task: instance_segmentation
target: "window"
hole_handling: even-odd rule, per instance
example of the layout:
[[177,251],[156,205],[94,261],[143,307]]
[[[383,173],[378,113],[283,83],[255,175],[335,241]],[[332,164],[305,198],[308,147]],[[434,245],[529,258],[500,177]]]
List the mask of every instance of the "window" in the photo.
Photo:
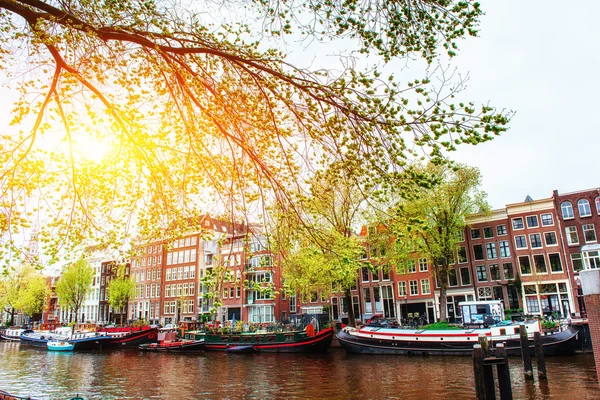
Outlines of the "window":
[[508,262],[510,263],[503,263],[503,270],[504,278],[505,280],[514,279],[514,272],[512,263]]
[[523,218],[519,217],[517,218],[512,219],[512,225],[514,230],[523,229],[524,227]]
[[600,196],[596,197],[594,203],[595,201],[596,210],[599,215],[600,215]]
[[381,268],[382,272],[382,279],[386,281],[389,281],[390,279],[390,270],[389,266],[386,265]]
[[572,204],[568,201],[566,201],[561,204],[561,212],[564,220],[565,219],[570,219],[574,218],[574,214]]
[[489,259],[493,259],[497,258],[497,254],[496,247],[495,243],[491,242],[490,243],[486,243],[487,258]]
[[546,246],[554,246],[558,244],[556,234],[555,232],[548,232],[544,233],[545,242]]
[[499,225],[496,227],[497,235],[500,236],[506,235],[507,233],[506,225],[502,224],[503,225]]
[[417,295],[419,294],[418,287],[418,281],[416,280],[412,280],[409,282],[410,290],[410,295]]
[[515,245],[517,249],[523,249],[527,248],[527,244],[526,237],[525,235],[517,235],[519,236],[515,236]]
[[454,286],[458,286],[458,280],[457,273],[456,269],[450,269],[448,272],[448,280],[449,286],[456,287]]
[[551,272],[563,272],[563,270],[561,261],[560,254],[556,253],[553,253],[548,255]]
[[541,217],[542,226],[552,226],[554,223],[552,214],[548,214],[542,214]]
[[540,311],[539,303],[537,297],[538,296],[527,296],[526,298],[526,302],[527,310],[530,314],[535,313],[539,313]]
[[485,227],[483,228],[484,234],[484,238],[489,239],[487,238],[492,238],[494,237],[493,228],[491,227]]
[[596,236],[595,229],[593,224],[584,224],[582,226],[584,238],[586,243],[592,242],[596,242]]
[[470,277],[469,268],[460,268],[461,283],[463,286],[470,285],[471,283]]
[[544,255],[535,255],[533,256],[536,273],[547,273],[547,268],[545,259]]
[[499,281],[500,279],[500,272],[499,265],[497,264],[491,264],[490,266],[489,264],[490,278],[493,281]]
[[501,241],[497,244],[499,244],[499,248],[500,256],[504,258],[509,257],[510,257],[511,253],[510,252],[509,242],[507,241]]
[[462,246],[460,246],[458,252],[458,262],[460,263],[464,263],[468,262],[467,254],[466,251],[466,247]]
[[407,271],[410,273],[415,273],[417,272],[415,260],[408,260],[407,263]]
[[487,282],[487,274],[486,267],[483,265],[481,265],[476,267],[477,274],[477,278],[478,282]]
[[583,268],[583,264],[582,260],[581,253],[572,253],[570,257],[571,257],[571,260],[574,271],[581,271]]
[[399,296],[406,296],[407,292],[406,291],[406,282],[402,281],[401,281],[399,282],[398,283],[398,292]]
[[419,270],[420,272],[424,272],[428,271],[428,266],[427,259],[425,258],[421,258],[418,260],[419,264]]
[[519,256],[519,266],[522,274],[531,274],[531,266],[529,256]]
[[422,294],[430,294],[431,292],[430,287],[430,283],[429,279],[422,279],[421,282],[421,290]]
[[531,248],[533,249],[537,249],[541,247],[542,247],[542,237],[539,233],[535,233],[531,235],[529,235],[529,243],[531,243]]
[[475,260],[484,260],[483,246],[480,244],[475,244],[477,245],[473,245],[473,249],[474,255]]
[[471,238],[473,239],[477,239],[481,238],[481,234],[480,229],[476,228],[472,228],[474,229],[471,229]]
[[527,227],[529,228],[538,227],[539,225],[538,219],[537,215],[531,215],[533,216],[528,216],[526,217]]
[[577,204],[580,217],[586,217],[591,216],[591,210],[589,202],[587,199],[580,199]]
[[585,269],[599,269],[600,267],[600,252],[598,251],[588,251],[583,253],[583,264]]
[[369,271],[367,267],[363,267],[361,268],[362,272],[362,281],[364,282],[368,282],[369,280]]
[[576,245],[579,243],[578,240],[578,236],[577,232],[576,227],[572,226],[574,227],[567,227],[565,228],[567,240],[568,245]]

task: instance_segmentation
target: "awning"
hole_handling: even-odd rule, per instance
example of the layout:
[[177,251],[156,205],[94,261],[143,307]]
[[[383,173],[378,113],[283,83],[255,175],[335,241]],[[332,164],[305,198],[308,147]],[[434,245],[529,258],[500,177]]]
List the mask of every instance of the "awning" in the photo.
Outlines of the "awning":
[[581,247],[581,252],[598,251],[600,251],[600,244],[588,244]]

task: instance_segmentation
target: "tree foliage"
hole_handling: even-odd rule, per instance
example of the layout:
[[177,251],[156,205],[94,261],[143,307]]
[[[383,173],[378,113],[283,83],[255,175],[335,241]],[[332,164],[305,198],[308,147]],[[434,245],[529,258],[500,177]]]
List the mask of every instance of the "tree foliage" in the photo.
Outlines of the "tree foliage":
[[117,270],[117,276],[108,283],[108,302],[113,309],[119,311],[121,315],[121,325],[123,322],[123,311],[129,300],[134,296],[136,285],[134,280],[130,277],[125,275],[126,267],[123,265],[115,267]]
[[41,274],[33,265],[28,264],[24,264],[19,267],[15,267],[8,269],[0,276],[0,309],[10,315],[10,322],[12,325],[12,320],[15,313],[19,311],[30,316],[42,312],[49,290],[45,279]]
[[404,191],[405,197],[397,200],[390,212],[383,217],[389,230],[396,237],[390,253],[399,259],[414,255],[427,257],[429,265],[440,287],[440,320],[446,320],[446,294],[448,283],[448,275],[452,265],[456,262],[458,249],[463,236],[467,216],[476,212],[484,212],[489,209],[485,192],[480,190],[481,178],[478,168],[458,164],[451,167],[444,165],[429,164],[425,167],[415,166],[414,171],[430,182],[422,186],[415,186],[412,191]]
[[[462,143],[477,144],[503,132],[510,116],[489,106],[460,101],[455,97],[464,87],[465,80],[437,69],[420,79],[404,82],[390,72],[387,63],[404,56],[434,61],[441,49],[454,56],[459,38],[476,34],[481,10],[477,2],[447,0],[287,2],[268,0],[245,1],[243,13],[238,3],[223,2],[234,22],[226,23],[176,1],[0,0],[0,66],[6,77],[3,83],[19,95],[0,145],[2,201],[0,228],[7,246],[14,244],[6,235],[28,225],[33,212],[47,217],[42,233],[47,253],[56,257],[61,249],[86,241],[120,243],[134,223],[148,237],[161,237],[161,233],[191,216],[199,215],[208,202],[231,203],[234,212],[247,212],[257,200],[274,200],[295,207],[291,193],[317,169],[334,167],[366,175],[371,189],[390,184],[411,157],[424,156],[439,159]],[[341,38],[340,62],[330,69],[292,65],[283,48],[296,38],[336,45]],[[88,143],[97,143],[95,160],[80,149]],[[370,65],[365,67],[359,56],[370,55]],[[102,146],[112,149],[102,156]]]
[[55,290],[59,300],[60,305],[72,311],[75,317],[75,322],[77,322],[77,316],[83,302],[90,289],[94,275],[94,271],[90,264],[84,258],[79,260],[63,269],[62,273],[56,284]]
[[345,295],[349,314],[349,320],[353,325],[354,319],[350,288],[356,284],[359,272],[362,266],[361,255],[364,250],[363,240],[355,234],[365,217],[365,195],[361,188],[361,183],[357,177],[339,170],[330,170],[323,172],[318,172],[311,183],[310,193],[306,195],[298,194],[298,203],[305,214],[299,216],[296,209],[280,210],[275,227],[274,244],[277,251],[282,254],[282,267],[286,282],[291,289],[307,297],[318,291],[324,297],[329,297],[333,291],[342,289]]

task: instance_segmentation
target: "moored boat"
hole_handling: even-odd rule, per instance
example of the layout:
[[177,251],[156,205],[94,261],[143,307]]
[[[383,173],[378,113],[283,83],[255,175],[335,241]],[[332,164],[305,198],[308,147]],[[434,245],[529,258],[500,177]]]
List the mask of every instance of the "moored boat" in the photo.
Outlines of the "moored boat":
[[139,349],[144,351],[161,352],[188,353],[200,351],[204,351],[204,340],[202,339],[200,340],[185,340],[169,341],[165,341],[154,343],[149,343],[143,344],[138,346]]
[[67,341],[49,341],[48,340],[47,345],[48,350],[53,351],[73,351],[75,347],[76,346],[72,343]]
[[111,339],[105,344],[109,347],[131,347],[136,348],[140,345],[157,341],[158,332],[158,328],[151,328],[148,326],[143,327],[115,328],[107,328],[99,329],[97,333],[106,335]]
[[20,336],[20,344],[25,345],[43,348],[48,348],[47,343],[52,340],[58,341],[67,340],[69,335],[53,332],[36,332],[31,330],[23,332]]
[[7,329],[0,331],[0,337],[2,340],[11,341],[18,341],[20,340],[20,336],[22,333],[30,331],[31,330],[10,328],[11,329]]
[[[421,330],[394,328],[389,328],[378,326],[366,326],[358,328],[346,327],[336,335],[342,347],[348,352],[366,354],[427,355],[471,355],[473,347],[478,341],[480,335],[486,336],[490,345],[490,349],[494,349],[496,344],[503,343],[509,355],[521,355],[520,338],[520,324],[514,323],[501,323],[488,328],[476,329],[444,330]],[[545,355],[554,355],[573,354],[576,348],[577,331],[570,327],[566,327],[557,333],[542,334],[542,343]],[[524,324],[528,336],[530,353],[534,354],[533,334],[540,331],[538,321],[531,321]]]
[[228,347],[232,351],[236,348],[258,352],[325,352],[329,347],[333,338],[333,328],[327,328],[316,333],[312,333],[305,331],[301,331],[254,333],[206,333],[204,336],[205,345],[204,343],[205,350],[214,351],[227,351]]

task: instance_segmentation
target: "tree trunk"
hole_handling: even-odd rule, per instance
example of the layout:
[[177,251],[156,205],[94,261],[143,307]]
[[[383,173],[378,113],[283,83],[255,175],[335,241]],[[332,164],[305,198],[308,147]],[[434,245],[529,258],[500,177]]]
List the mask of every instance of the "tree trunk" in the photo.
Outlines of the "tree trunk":
[[356,326],[355,319],[354,311],[352,301],[351,289],[346,289],[345,292],[345,299],[348,309],[348,324],[353,327]]
[[440,321],[446,321],[447,319],[447,289],[446,284],[442,284],[440,281]]
[[123,311],[124,307],[121,307],[120,320],[120,326],[123,326]]
[[438,281],[440,288],[440,321],[447,321],[447,296],[448,274],[448,266],[443,263],[437,270],[437,275]]
[[10,318],[10,325],[8,326],[12,326],[14,322],[14,319],[15,309],[11,307]]

